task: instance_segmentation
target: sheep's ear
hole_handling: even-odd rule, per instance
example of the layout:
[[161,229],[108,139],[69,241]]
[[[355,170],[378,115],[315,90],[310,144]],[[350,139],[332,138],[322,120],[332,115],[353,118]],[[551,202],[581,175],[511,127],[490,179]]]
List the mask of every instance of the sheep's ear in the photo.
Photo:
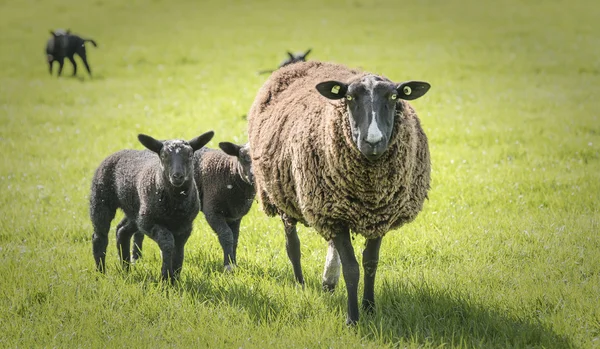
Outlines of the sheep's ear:
[[303,55],[302,58],[305,59],[306,59],[306,58],[311,51],[313,49],[309,48]]
[[71,32],[70,28],[66,30],[66,34],[69,35],[71,34]]
[[52,36],[55,37],[56,37],[56,33],[52,30],[49,31]]
[[138,139],[142,145],[143,145],[148,149],[158,154],[160,154],[160,152],[163,146],[163,142],[157,140],[150,136],[143,134],[139,134]]
[[340,99],[345,96],[349,86],[341,82],[335,81],[326,81],[320,83],[316,85],[316,88],[320,94],[329,99]]
[[292,60],[296,59],[295,58],[294,54],[289,51],[287,51],[287,53],[290,59]]
[[406,100],[413,100],[418,98],[422,96],[429,90],[431,86],[429,83],[421,81],[406,81],[408,82],[403,82],[398,85],[396,89],[398,93],[398,98]]
[[214,136],[214,132],[213,131],[209,131],[193,139],[188,142],[194,151],[196,151],[200,149],[206,145],[213,137]]
[[219,145],[220,149],[230,156],[239,157],[240,153],[241,146],[235,144],[230,142],[220,142]]

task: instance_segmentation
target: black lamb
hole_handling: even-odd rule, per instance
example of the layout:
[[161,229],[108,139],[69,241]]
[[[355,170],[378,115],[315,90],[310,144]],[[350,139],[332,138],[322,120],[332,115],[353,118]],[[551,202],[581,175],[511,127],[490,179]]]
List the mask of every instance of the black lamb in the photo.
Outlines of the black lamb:
[[174,281],[181,271],[184,255],[184,246],[192,230],[192,224],[200,209],[200,202],[194,178],[194,152],[200,149],[213,138],[214,133],[210,131],[187,142],[183,140],[160,141],[146,135],[140,134],[137,139],[149,150],[122,150],[107,157],[100,165],[96,171],[92,182],[90,200],[90,216],[94,228],[93,241],[93,253],[97,268],[101,273],[106,271],[105,261],[110,225],[118,208],[122,209],[126,217],[119,225],[117,233],[117,247],[121,261],[126,270],[129,266],[130,239],[135,232],[140,231],[158,243],[162,256],[162,279]]

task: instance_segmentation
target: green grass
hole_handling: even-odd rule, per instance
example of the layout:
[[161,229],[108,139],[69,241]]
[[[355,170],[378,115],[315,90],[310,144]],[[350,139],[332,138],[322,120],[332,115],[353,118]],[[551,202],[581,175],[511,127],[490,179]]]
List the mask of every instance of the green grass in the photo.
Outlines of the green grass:
[[[600,348],[600,35],[600,6],[593,0],[519,1],[394,1],[228,1],[0,0],[0,347],[29,347],[161,347],[262,348],[271,347],[546,348]],[[265,78],[255,71],[276,67],[288,49],[298,51],[314,48],[309,58],[337,62],[383,74],[397,81],[412,79],[428,80],[433,87],[425,97],[414,102],[430,141],[433,168],[431,197],[417,220],[384,238],[376,287],[377,312],[371,316],[363,315],[356,329],[345,328],[346,292],[343,284],[331,295],[319,291],[326,244],[312,229],[300,227],[306,290],[297,289],[286,254],[282,223],[267,217],[255,206],[242,224],[238,271],[233,275],[223,275],[220,245],[202,217],[198,218],[187,247],[181,284],[166,288],[159,283],[160,253],[151,240],[145,245],[146,256],[127,274],[119,271],[113,232],[110,237],[107,276],[95,274],[87,202],[92,172],[104,157],[122,148],[142,148],[135,138],[140,131],[161,138],[191,138],[212,128],[216,134],[211,147],[224,140],[246,142],[246,113]],[[91,81],[80,68],[80,78],[70,78],[69,62],[61,79],[48,75],[43,48],[52,28],[67,28],[98,41],[99,48],[87,47],[95,78]],[[354,242],[358,257],[364,240],[358,236]]]

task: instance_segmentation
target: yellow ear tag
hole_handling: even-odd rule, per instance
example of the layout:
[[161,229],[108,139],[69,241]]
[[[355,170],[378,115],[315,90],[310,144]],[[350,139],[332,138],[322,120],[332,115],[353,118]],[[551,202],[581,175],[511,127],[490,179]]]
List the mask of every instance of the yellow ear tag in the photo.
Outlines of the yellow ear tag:
[[335,94],[338,94],[340,89],[340,86],[338,85],[336,85],[332,87],[331,92]]
[[408,96],[409,95],[411,94],[412,90],[409,86],[404,86],[403,89],[403,93]]

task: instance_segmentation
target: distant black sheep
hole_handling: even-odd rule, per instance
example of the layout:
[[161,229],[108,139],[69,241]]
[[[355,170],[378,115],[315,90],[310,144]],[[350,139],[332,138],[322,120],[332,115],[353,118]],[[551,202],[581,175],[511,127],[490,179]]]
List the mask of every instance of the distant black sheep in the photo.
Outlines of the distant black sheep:
[[[209,225],[218,236],[224,255],[224,269],[229,272],[237,264],[236,255],[241,220],[248,213],[255,198],[255,192],[253,182],[253,175],[248,144],[238,145],[227,142],[222,142],[218,144],[222,151],[206,148],[195,153],[196,162],[195,175],[196,184],[200,192],[201,208]],[[132,257],[134,261],[140,257],[144,235],[137,232],[134,236],[134,243]],[[120,224],[124,224],[123,220]]]
[[96,171],[92,182],[90,200],[90,216],[94,228],[93,241],[93,253],[97,268],[100,272],[105,272],[105,261],[110,225],[118,208],[122,209],[126,217],[119,225],[117,233],[117,247],[123,266],[127,269],[129,265],[130,239],[135,232],[140,231],[156,241],[162,253],[162,279],[174,281],[181,271],[184,255],[184,246],[192,230],[192,224],[200,209],[200,203],[194,177],[194,152],[202,147],[212,139],[214,133],[210,131],[190,141],[178,140],[159,141],[149,136],[140,134],[137,139],[151,151],[139,150],[122,150],[107,157],[100,165]]
[[71,33],[70,30],[59,30],[53,31],[51,30],[52,37],[47,41],[46,48],[47,61],[49,66],[49,71],[52,75],[53,65],[55,61],[59,63],[58,76],[61,76],[65,58],[69,59],[73,66],[73,76],[77,75],[77,65],[74,59],[75,54],[79,55],[83,62],[91,78],[92,75],[91,69],[87,61],[85,42],[91,42],[94,47],[98,47],[95,41],[91,39],[85,39]]
[[[281,68],[290,64],[300,62],[305,62],[308,55],[311,51],[310,47],[306,52],[292,53],[289,51],[287,51],[288,58],[287,58],[279,64],[278,68]],[[264,71],[259,71],[259,74],[271,73],[275,70],[262,70]]]

